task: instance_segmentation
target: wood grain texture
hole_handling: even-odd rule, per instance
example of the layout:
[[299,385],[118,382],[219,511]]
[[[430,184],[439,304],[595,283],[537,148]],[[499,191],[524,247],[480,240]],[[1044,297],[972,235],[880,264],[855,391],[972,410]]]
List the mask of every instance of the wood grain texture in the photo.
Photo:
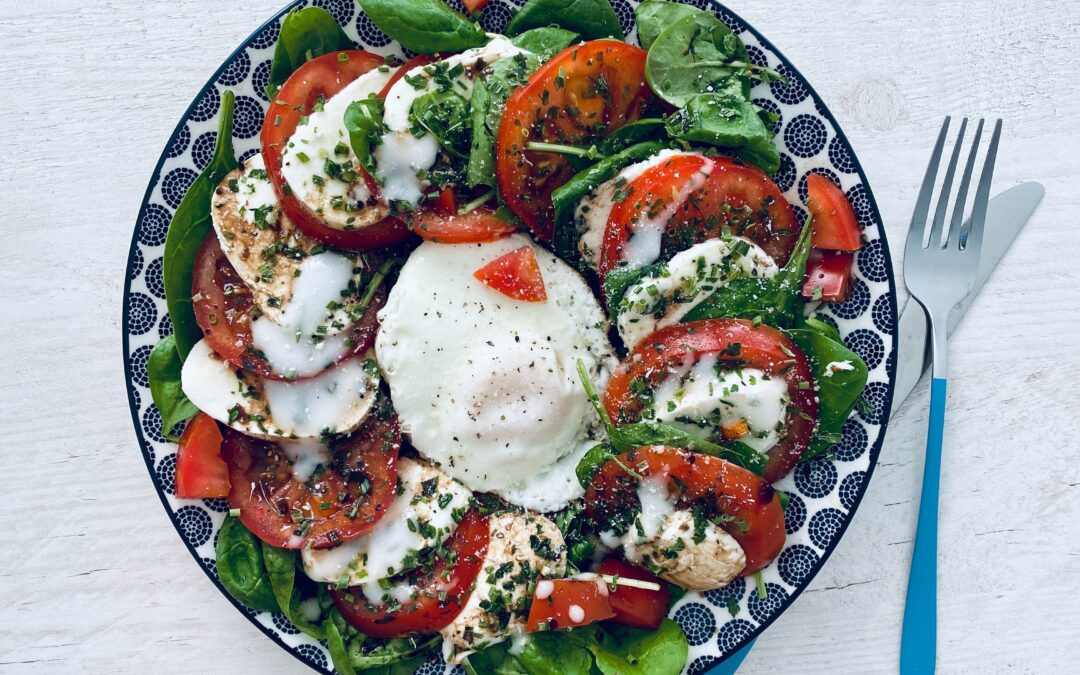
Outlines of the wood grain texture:
[[[0,273],[0,506],[8,533],[0,557],[0,670],[15,672],[302,672],[303,667],[261,635],[217,593],[183,549],[155,495],[136,445],[124,392],[120,340],[121,289],[128,243],[146,181],[169,132],[206,78],[252,29],[279,8],[279,0],[228,3],[200,0],[153,3],[6,0],[0,4],[0,79],[7,85],[0,101],[0,232],[4,252]],[[1049,0],[986,0],[969,3],[808,0],[782,3],[738,1],[730,6],[768,36],[805,74],[837,116],[867,171],[899,263],[902,238],[933,137],[943,114],[1000,114],[1006,121],[995,186],[999,190],[1023,180],[1043,181],[1047,197],[953,338],[941,519],[939,666],[942,673],[1048,672],[1080,664],[1080,464],[1076,459],[1080,428],[1080,354],[1075,345],[1080,326],[1080,161],[1080,93],[1075,74],[1080,5]],[[766,632],[747,660],[743,672],[894,672],[897,667],[903,596],[914,525],[928,401],[925,383],[891,424],[877,472],[849,531],[811,588]]]

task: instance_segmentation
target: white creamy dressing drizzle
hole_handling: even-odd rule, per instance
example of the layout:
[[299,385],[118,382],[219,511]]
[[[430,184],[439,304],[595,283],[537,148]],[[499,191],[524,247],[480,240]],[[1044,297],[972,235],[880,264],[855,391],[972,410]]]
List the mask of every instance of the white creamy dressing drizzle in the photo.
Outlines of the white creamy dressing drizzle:
[[825,377],[830,377],[837,372],[844,371],[851,371],[856,369],[850,360],[845,360],[843,361],[835,361],[828,363],[825,367],[823,375]]
[[[473,88],[473,80],[478,74],[471,66],[481,60],[486,65],[513,55],[527,53],[502,36],[492,34],[490,42],[481,47],[470,49],[439,62],[412,69],[407,73],[408,81],[404,77],[394,84],[386,95],[384,121],[388,130],[375,150],[376,176],[382,185],[384,199],[395,201],[404,201],[414,205],[419,202],[426,183],[416,174],[431,168],[435,163],[439,148],[437,140],[429,134],[417,139],[410,131],[412,124],[410,115],[413,104],[418,98],[435,90],[436,86],[431,75],[435,68],[452,68],[459,65],[466,66],[465,71],[454,79],[454,90],[468,101]],[[417,77],[427,78],[423,86],[414,86]]]
[[706,356],[695,362],[688,372],[671,374],[654,391],[655,418],[696,434],[721,435],[720,427],[745,420],[750,432],[738,440],[761,452],[768,451],[779,439],[779,431],[782,427],[789,399],[786,381],[781,377],[772,377],[760,369],[748,368],[734,370],[723,368],[718,370],[716,356]]
[[[325,252],[306,258],[301,265],[299,277],[295,279],[292,298],[282,314],[282,323],[277,323],[264,316],[252,322],[252,346],[264,354],[275,373],[290,377],[311,377],[339,360],[352,348],[347,344],[348,334],[335,327],[335,323],[349,326],[352,322],[344,312],[330,312],[326,306],[332,302],[341,302],[343,293],[357,274],[354,261],[338,253]],[[325,327],[325,334],[320,334],[320,326]]]
[[[675,503],[672,499],[666,480],[661,476],[647,476],[639,484],[637,493],[641,507],[641,512],[638,520],[644,539],[651,539],[656,537],[663,527],[668,515],[675,509]],[[635,527],[627,534],[636,536]]]
[[[277,205],[277,199],[271,183],[265,171],[265,165],[261,152],[253,156],[246,162],[243,172],[237,181],[236,201],[238,208],[238,214],[245,219],[248,223],[255,224],[257,215],[263,213],[265,218],[265,224],[272,225],[276,223],[279,217],[280,211]],[[252,172],[260,172],[255,176]]]
[[377,395],[377,385],[376,376],[366,368],[362,359],[353,358],[308,379],[288,381],[265,379],[264,384],[264,396],[273,417],[274,425],[292,434],[303,437],[318,437],[325,431],[340,432],[341,421],[351,417],[350,412],[360,405],[369,407]]
[[[447,538],[458,526],[453,516],[454,510],[466,508],[472,493],[459,484],[451,483],[447,486],[446,479],[441,473],[410,460],[402,460],[398,465],[398,476],[403,492],[395,498],[390,507],[369,534],[328,549],[303,551],[302,558],[307,575],[314,580],[335,583],[348,574],[350,585],[363,584],[365,594],[378,601],[388,591],[392,596],[395,591],[382,589],[377,582],[405,571],[404,565],[410,553],[434,546]],[[422,496],[422,482],[437,477],[441,478],[439,490],[429,497]],[[435,528],[436,536],[422,534],[417,524],[422,521]],[[444,506],[438,502],[443,493],[453,495]]]
[[328,447],[318,439],[309,438],[294,440],[283,440],[278,443],[292,464],[292,473],[295,480],[305,482],[310,479],[319,465],[327,466],[330,462],[332,457]]
[[[772,278],[780,271],[772,258],[753,242],[740,237],[709,239],[677,254],[657,274],[646,276],[629,286],[619,305],[617,322],[620,335],[629,347],[633,347],[643,338],[656,330],[678,322],[692,309],[732,279],[745,277]],[[658,310],[663,316],[657,317]]]
[[355,209],[364,206],[371,194],[361,173],[356,180],[348,182],[329,176],[324,168],[327,160],[354,168],[358,166],[344,123],[345,111],[353,102],[375,96],[387,83],[395,70],[374,69],[362,75],[324,103],[321,111],[311,112],[306,124],[298,125],[282,152],[282,174],[296,198],[321,216],[328,226],[344,230],[349,224],[348,219],[356,213],[334,205],[335,198],[343,199]]

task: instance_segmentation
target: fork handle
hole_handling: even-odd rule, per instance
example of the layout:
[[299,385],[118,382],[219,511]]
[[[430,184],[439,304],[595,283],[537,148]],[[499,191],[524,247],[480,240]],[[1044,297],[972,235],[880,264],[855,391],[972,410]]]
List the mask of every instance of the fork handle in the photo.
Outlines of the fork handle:
[[899,672],[903,675],[934,672],[936,660],[936,613],[938,521],[940,473],[946,401],[946,379],[934,377],[931,386],[931,399],[926,453],[918,521],[907,591],[903,626]]

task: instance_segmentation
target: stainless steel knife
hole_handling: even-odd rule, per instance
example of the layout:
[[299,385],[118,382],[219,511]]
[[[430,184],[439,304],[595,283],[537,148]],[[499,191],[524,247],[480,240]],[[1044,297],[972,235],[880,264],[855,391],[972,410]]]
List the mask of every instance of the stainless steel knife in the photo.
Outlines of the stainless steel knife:
[[[1035,181],[1017,185],[995,196],[988,205],[982,254],[976,280],[971,292],[964,301],[953,309],[948,321],[948,334],[952,333],[984,284],[1044,196],[1045,188]],[[924,311],[916,302],[909,300],[898,321],[898,346],[896,380],[892,408],[893,413],[902,405],[931,364],[927,348],[927,325]]]

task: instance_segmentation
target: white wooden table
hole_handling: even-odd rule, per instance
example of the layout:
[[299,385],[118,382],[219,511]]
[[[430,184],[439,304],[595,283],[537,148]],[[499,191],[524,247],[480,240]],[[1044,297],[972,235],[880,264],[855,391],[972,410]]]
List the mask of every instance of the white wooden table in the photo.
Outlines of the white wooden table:
[[[0,506],[5,534],[0,550],[0,670],[52,672],[299,672],[303,668],[230,608],[186,553],[152,490],[131,427],[122,375],[120,312],[125,258],[141,195],[169,131],[209,74],[253,28],[279,8],[281,0],[136,2],[64,0],[0,1],[0,400]],[[1068,672],[1080,665],[1080,262],[1080,89],[1077,78],[1080,6],[1048,0],[984,0],[978,3],[809,0],[773,3],[733,0],[731,7],[767,35],[802,70],[837,116],[869,174],[898,263],[905,229],[934,134],[944,114],[996,114],[1006,119],[995,188],[1034,178],[1046,184],[1047,196],[953,339],[941,524],[939,661],[941,673]],[[895,672],[928,401],[924,384],[890,426],[877,471],[850,530],[811,588],[765,633],[745,663],[744,672]]]

